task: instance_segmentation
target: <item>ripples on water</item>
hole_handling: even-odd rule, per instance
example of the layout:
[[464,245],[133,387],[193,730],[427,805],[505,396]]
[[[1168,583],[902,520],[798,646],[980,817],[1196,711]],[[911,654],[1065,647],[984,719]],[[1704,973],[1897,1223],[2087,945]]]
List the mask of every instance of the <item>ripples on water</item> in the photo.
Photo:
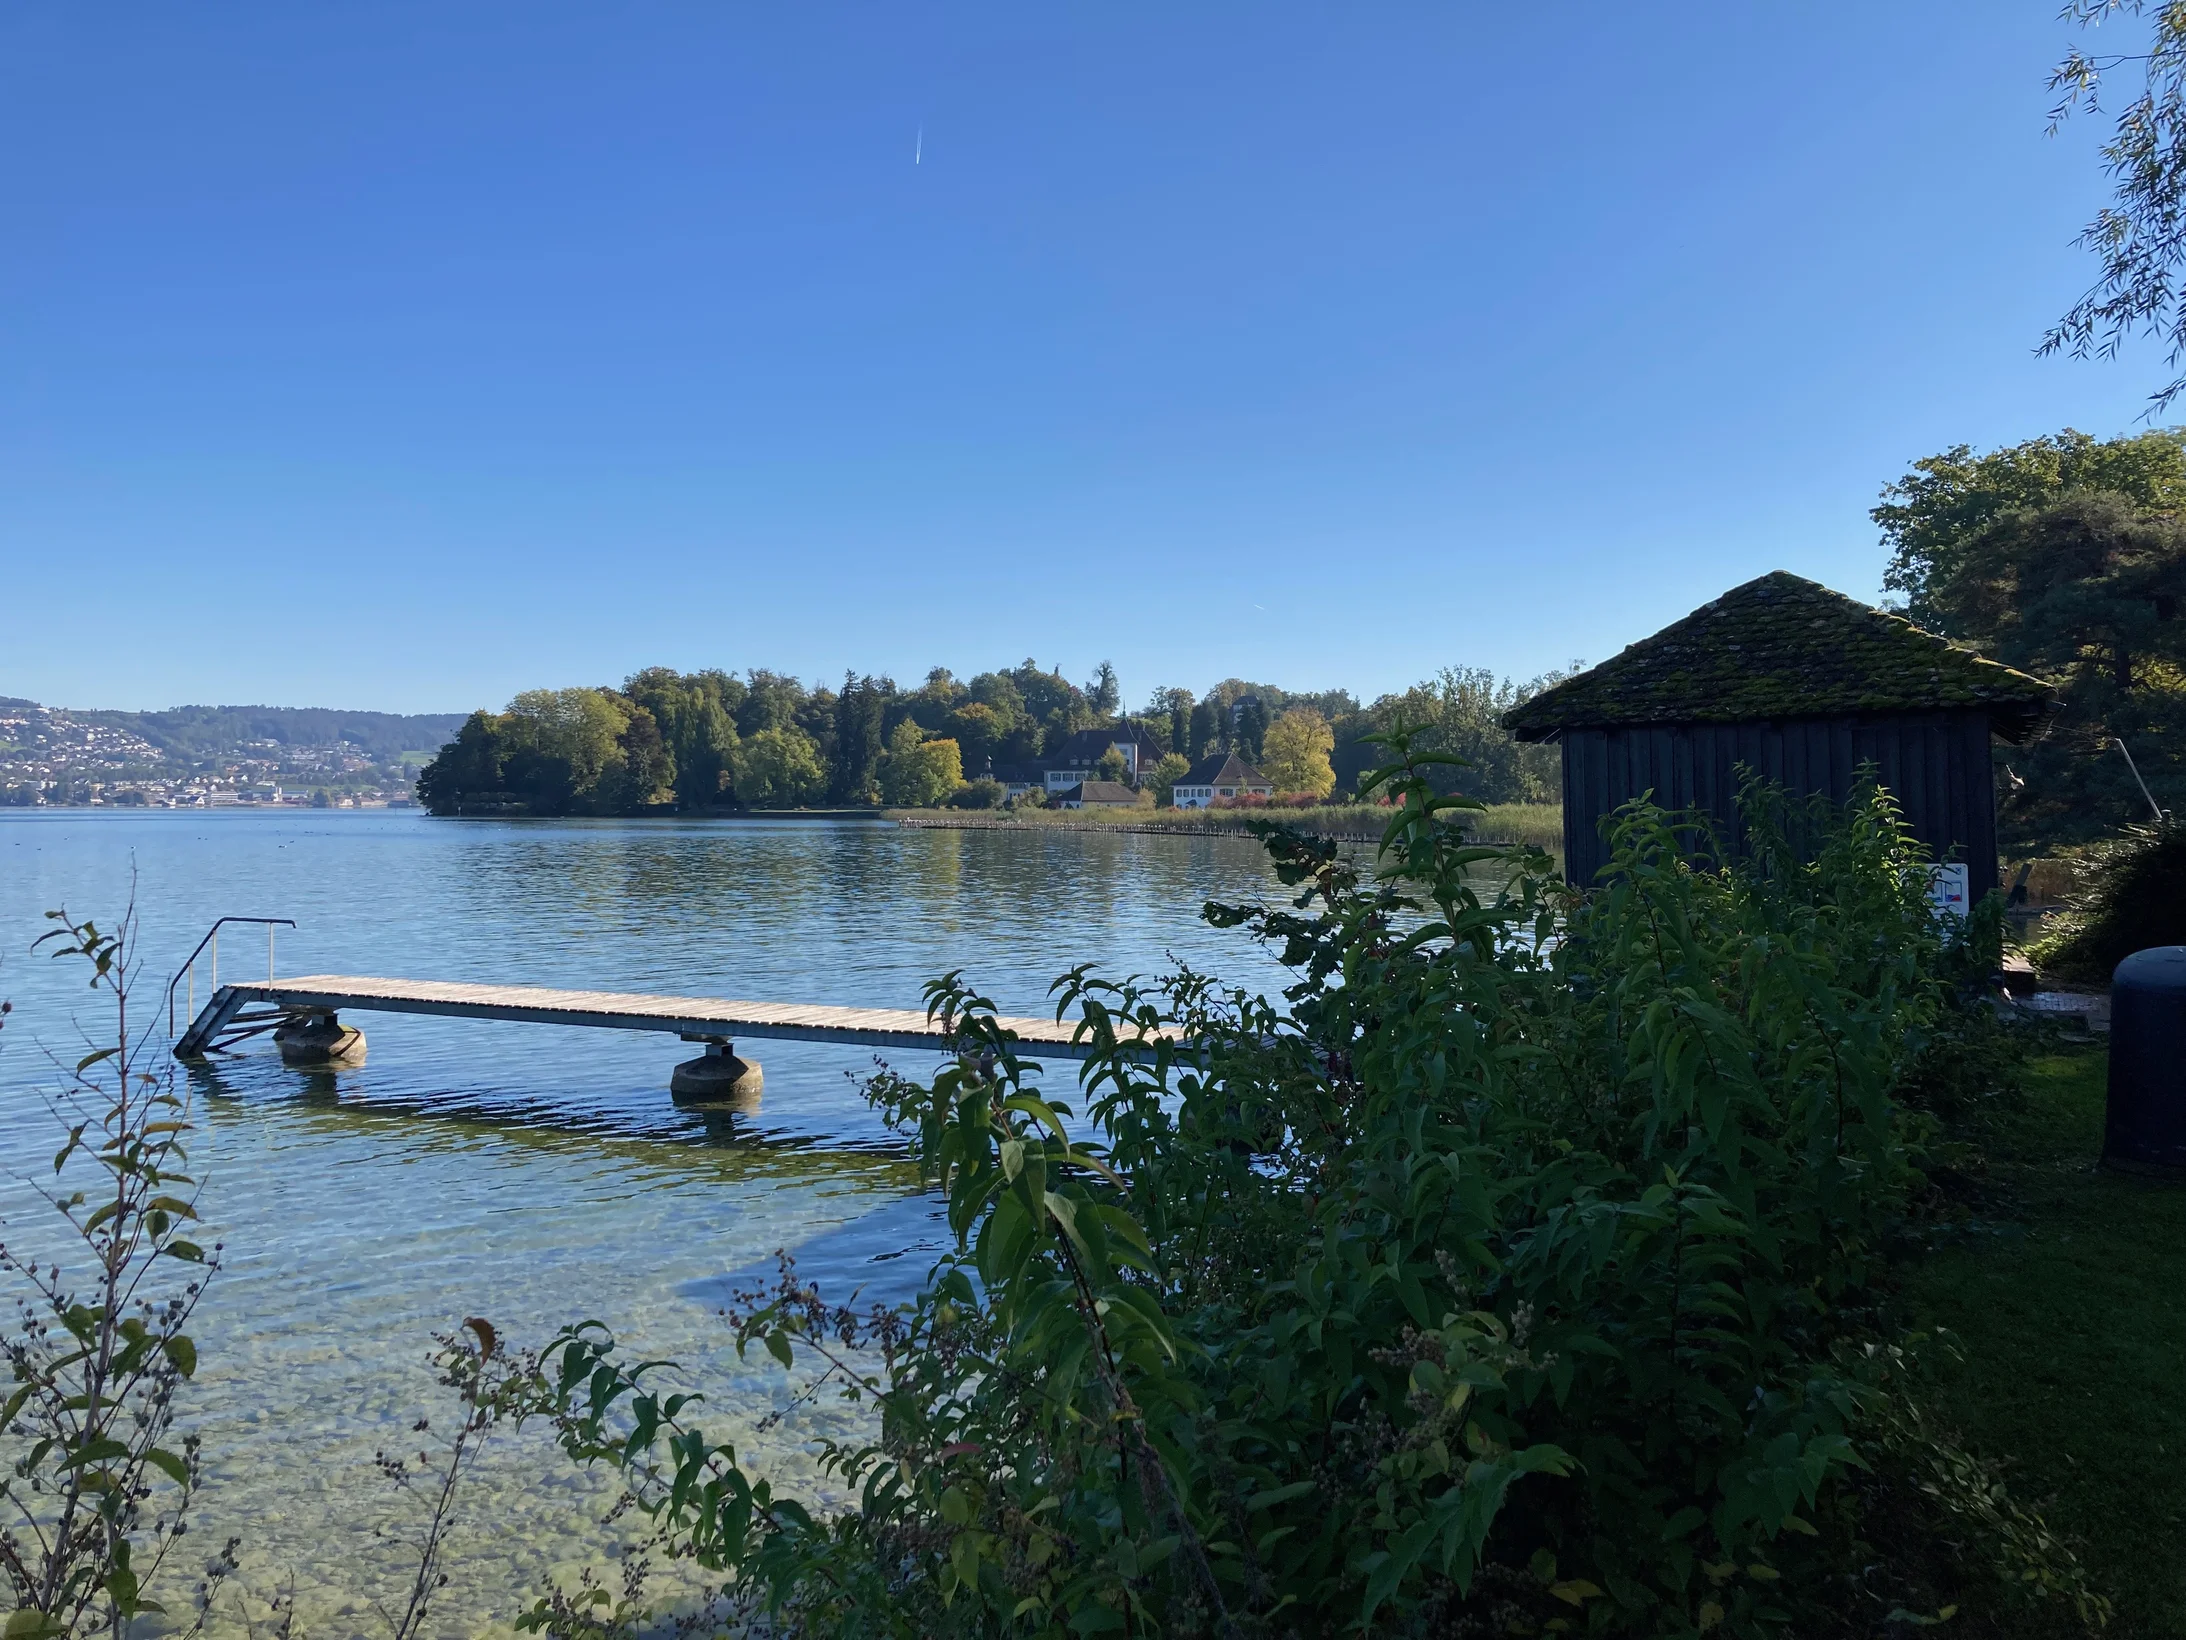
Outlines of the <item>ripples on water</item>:
[[[286,1071],[267,1044],[194,1074],[206,1213],[229,1250],[195,1329],[205,1364],[190,1398],[214,1471],[196,1516],[204,1548],[241,1533],[247,1577],[262,1590],[292,1577],[309,1634],[383,1633],[370,1602],[399,1605],[406,1512],[372,1470],[376,1449],[410,1450],[415,1418],[443,1406],[425,1361],[432,1335],[475,1313],[531,1343],[576,1318],[606,1320],[639,1354],[677,1360],[756,1470],[796,1489],[818,1489],[809,1443],[857,1427],[825,1400],[759,1436],[752,1427],[794,1391],[770,1359],[739,1363],[716,1313],[732,1289],[767,1279],[782,1247],[828,1292],[894,1299],[911,1291],[945,1236],[937,1208],[846,1075],[872,1063],[821,1044],[757,1042],[766,1088],[756,1110],[734,1116],[677,1112],[665,1093],[670,1067],[692,1047],[654,1034],[357,1014],[370,1046],[364,1065],[329,1074]],[[42,1232],[26,1177],[49,1169],[54,1140],[36,1093],[54,1081],[43,1049],[76,1058],[75,1015],[95,1034],[108,1024],[70,970],[27,953],[49,907],[111,918],[137,875],[145,1006],[213,918],[228,913],[295,917],[278,946],[282,973],[349,972],[874,1006],[917,1006],[923,980],[961,966],[1007,1011],[1047,1012],[1046,982],[1081,960],[1113,973],[1160,970],[1172,954],[1234,982],[1268,985],[1280,971],[1251,942],[1198,921],[1203,900],[1273,891],[1259,849],[1235,839],[911,830],[862,823],[436,822],[414,813],[0,811],[0,993],[17,1004],[0,1048],[0,1201],[11,1241]],[[498,1629],[554,1576],[570,1578],[615,1541],[594,1522],[612,1494],[531,1435],[498,1435],[464,1501],[456,1574],[434,1626],[448,1635]],[[230,932],[222,966],[229,979],[264,973],[264,941]]]

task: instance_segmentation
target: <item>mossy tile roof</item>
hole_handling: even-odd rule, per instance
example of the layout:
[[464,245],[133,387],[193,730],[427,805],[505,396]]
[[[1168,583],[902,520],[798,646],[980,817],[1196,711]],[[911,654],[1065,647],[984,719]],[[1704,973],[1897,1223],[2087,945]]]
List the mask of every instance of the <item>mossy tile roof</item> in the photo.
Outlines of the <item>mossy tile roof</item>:
[[1692,722],[1731,722],[1988,706],[1997,732],[2018,741],[2038,722],[2053,696],[2049,684],[1965,650],[1897,615],[1870,607],[1804,578],[1778,570],[1737,587],[1610,660],[1533,697],[1505,715],[1504,723],[1522,740],[1542,740],[1564,729]]

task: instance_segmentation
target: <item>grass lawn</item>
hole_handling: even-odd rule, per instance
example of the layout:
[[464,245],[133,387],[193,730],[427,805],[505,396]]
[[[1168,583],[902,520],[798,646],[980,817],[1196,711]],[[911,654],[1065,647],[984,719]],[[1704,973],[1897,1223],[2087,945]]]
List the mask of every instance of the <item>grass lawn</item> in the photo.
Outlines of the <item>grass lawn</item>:
[[2118,1605],[2113,1636],[2186,1636],[2186,1184],[2098,1171],[2107,1059],[2099,1048],[2044,1057],[2033,1065],[2030,1105],[1992,1149],[1993,1214],[1970,1239],[1921,1259],[1907,1286],[1915,1323],[1955,1333],[1964,1360],[1942,1368],[1937,1409],[1974,1450],[2004,1463],[2012,1492],[2078,1546],[2096,1582]]

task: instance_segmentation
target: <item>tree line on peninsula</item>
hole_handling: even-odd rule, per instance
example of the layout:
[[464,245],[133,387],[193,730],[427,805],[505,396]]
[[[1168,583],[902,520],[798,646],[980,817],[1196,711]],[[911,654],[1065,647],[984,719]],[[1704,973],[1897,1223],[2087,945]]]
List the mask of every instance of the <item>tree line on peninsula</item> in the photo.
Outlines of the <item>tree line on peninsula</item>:
[[1400,724],[1421,731],[1424,745],[1462,755],[1470,765],[1445,777],[1484,802],[1550,802],[1560,795],[1555,749],[1517,744],[1501,726],[1501,714],[1555,677],[1520,684],[1482,669],[1454,668],[1363,706],[1344,688],[1305,692],[1231,678],[1199,694],[1177,687],[1156,688],[1140,711],[1125,711],[1115,669],[1107,662],[1082,686],[1029,660],[963,680],[941,667],[910,689],[885,676],[846,674],[840,687],[813,686],[774,671],[642,669],[619,686],[526,690],[499,712],[474,711],[419,777],[419,799],[435,813],[518,812],[548,816],[839,806],[1000,803],[1002,789],[987,772],[1035,763],[1082,728],[1135,726],[1165,754],[1140,784],[1162,794],[1192,762],[1224,749],[1268,770],[1282,790],[1326,798],[1353,790],[1374,752],[1362,737]]

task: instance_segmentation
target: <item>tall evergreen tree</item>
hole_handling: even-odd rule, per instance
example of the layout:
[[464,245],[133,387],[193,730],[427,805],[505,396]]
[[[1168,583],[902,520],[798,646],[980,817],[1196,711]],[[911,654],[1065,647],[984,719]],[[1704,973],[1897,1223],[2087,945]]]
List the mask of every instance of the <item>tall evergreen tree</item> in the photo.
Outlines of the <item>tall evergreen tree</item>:
[[1193,707],[1189,718],[1188,739],[1188,756],[1195,762],[1205,756],[1221,737],[1222,727],[1219,709],[1212,700],[1202,700]]
[[673,793],[676,769],[673,754],[653,714],[643,705],[631,704],[625,724],[616,737],[621,756],[619,766],[608,771],[602,779],[596,801],[607,812],[626,812],[646,808]]
[[830,771],[830,797],[838,803],[861,804],[878,800],[878,769],[885,746],[888,697],[894,693],[892,685],[871,676],[858,677],[847,672],[834,712],[835,741]]
[[1234,708],[1234,743],[1239,755],[1249,762],[1256,763],[1264,754],[1264,744],[1269,722],[1267,709],[1258,696],[1248,696]]
[[1188,754],[1190,742],[1190,715],[1195,701],[1191,690],[1165,686],[1155,690],[1150,698],[1145,714],[1146,719],[1166,722],[1167,751],[1180,755]]

